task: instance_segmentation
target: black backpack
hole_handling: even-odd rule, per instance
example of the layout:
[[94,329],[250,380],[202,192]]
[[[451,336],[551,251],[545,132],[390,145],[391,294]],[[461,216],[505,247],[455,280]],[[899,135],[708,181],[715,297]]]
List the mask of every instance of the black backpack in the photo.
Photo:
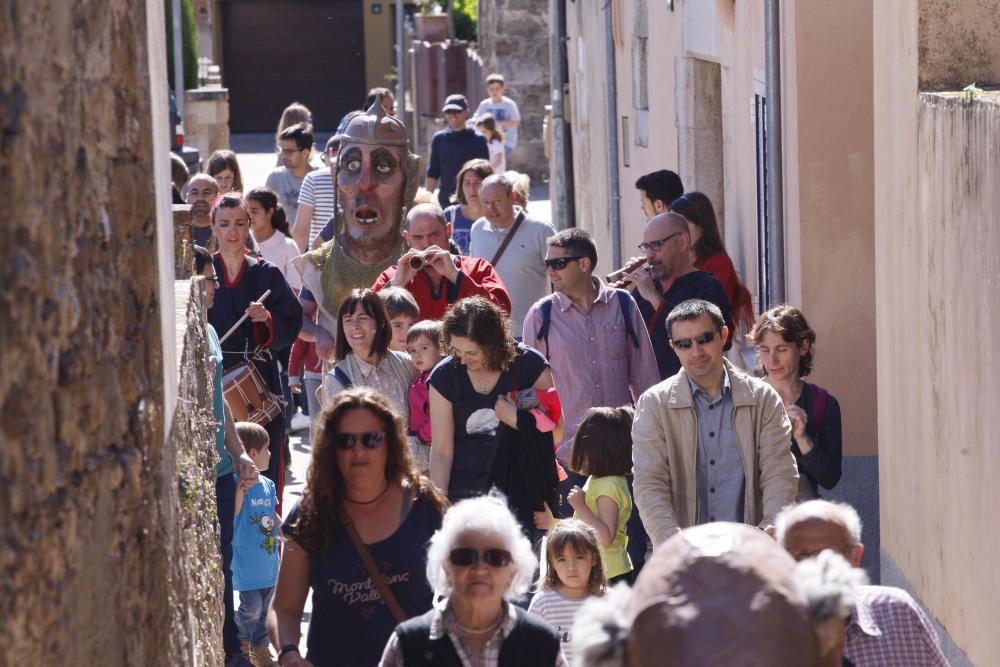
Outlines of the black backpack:
[[[628,291],[616,288],[615,290],[622,313],[626,330],[634,348],[639,348],[638,339],[632,325],[631,316],[635,303]],[[538,338],[545,341],[546,357],[549,356],[548,338],[553,300],[553,294],[541,299],[540,308],[542,322],[537,334]]]

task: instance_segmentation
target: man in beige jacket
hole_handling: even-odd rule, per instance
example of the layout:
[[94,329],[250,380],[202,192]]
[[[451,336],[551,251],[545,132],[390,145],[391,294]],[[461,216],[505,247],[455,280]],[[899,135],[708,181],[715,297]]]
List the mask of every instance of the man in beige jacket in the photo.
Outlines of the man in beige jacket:
[[723,347],[728,331],[717,305],[696,299],[681,303],[671,311],[666,321],[671,346],[681,360],[682,371],[647,390],[637,403],[633,429],[634,495],[641,519],[655,546],[683,528],[713,521],[732,521],[755,525],[772,535],[776,513],[796,499],[798,474],[790,446],[791,427],[780,398],[771,386],[734,368],[723,356]]

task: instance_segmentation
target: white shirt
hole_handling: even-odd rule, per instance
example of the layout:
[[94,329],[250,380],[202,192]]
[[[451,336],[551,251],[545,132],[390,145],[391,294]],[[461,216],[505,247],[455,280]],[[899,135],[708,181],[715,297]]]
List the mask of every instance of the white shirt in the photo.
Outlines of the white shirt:
[[270,237],[263,241],[255,241],[263,259],[278,267],[284,276],[290,287],[297,292],[301,289],[302,285],[301,277],[298,271],[292,264],[292,260],[299,256],[299,249],[293,240],[276,230]]

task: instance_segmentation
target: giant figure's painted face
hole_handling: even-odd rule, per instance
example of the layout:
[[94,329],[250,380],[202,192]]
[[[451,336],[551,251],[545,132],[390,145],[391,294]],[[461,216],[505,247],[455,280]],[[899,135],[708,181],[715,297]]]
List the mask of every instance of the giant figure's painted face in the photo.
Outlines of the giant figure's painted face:
[[336,179],[338,202],[343,212],[346,233],[361,245],[376,244],[391,236],[399,237],[406,209],[410,206],[416,190],[419,173],[419,157],[410,153],[405,128],[398,119],[386,115],[378,98],[369,110],[352,115],[343,131],[336,166]]

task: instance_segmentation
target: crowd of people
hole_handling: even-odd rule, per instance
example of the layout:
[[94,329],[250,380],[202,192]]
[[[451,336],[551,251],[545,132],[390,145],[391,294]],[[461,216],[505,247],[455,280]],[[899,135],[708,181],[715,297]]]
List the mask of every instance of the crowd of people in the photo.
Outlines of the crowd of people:
[[[178,191],[190,203],[196,279],[204,286],[215,387],[217,490],[226,609],[223,630],[226,665],[418,665],[946,665],[929,621],[911,597],[897,589],[864,585],[860,518],[850,506],[820,499],[842,476],[841,412],[834,395],[805,379],[813,370],[817,340],[801,309],[783,304],[754,317],[752,299],[726,252],[711,201],[667,169],[643,176],[636,184],[646,219],[638,254],[606,281],[596,273],[600,252],[590,233],[574,227],[560,232],[528,214],[523,181],[502,171],[516,144],[520,114],[499,75],[492,75],[473,122],[467,98],[451,94],[443,109],[449,126],[436,136],[423,174],[388,90],[373,90],[363,109],[347,115],[314,166],[312,118],[300,103],[288,107],[275,136],[279,163],[265,185],[245,192],[236,155],[220,150]],[[298,404],[309,415],[311,458],[303,499],[293,507],[281,506],[290,425]],[[312,604],[304,652],[299,632],[310,591]],[[757,363],[748,368],[739,349],[754,345]]]

